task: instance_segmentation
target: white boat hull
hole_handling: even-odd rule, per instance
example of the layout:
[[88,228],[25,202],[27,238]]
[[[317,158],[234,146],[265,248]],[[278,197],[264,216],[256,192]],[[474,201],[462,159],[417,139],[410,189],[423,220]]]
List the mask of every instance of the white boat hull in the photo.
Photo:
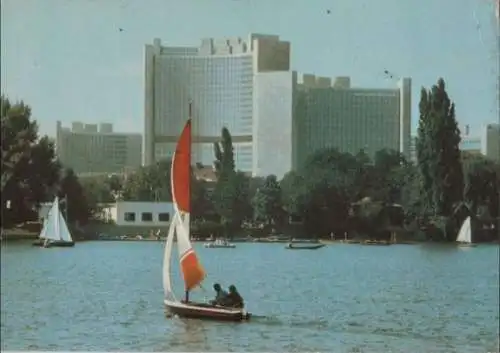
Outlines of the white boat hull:
[[478,244],[468,243],[458,243],[458,246],[461,247],[476,247],[477,245]]
[[228,244],[224,245],[209,243],[205,243],[204,246],[206,248],[234,248],[237,247],[233,244]]

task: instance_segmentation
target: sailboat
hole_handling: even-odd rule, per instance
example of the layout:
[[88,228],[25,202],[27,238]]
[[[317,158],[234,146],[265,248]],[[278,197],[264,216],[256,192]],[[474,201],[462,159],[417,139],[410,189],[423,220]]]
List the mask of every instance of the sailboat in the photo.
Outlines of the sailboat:
[[[164,303],[168,311],[172,314],[180,317],[229,321],[241,321],[248,320],[251,316],[244,309],[224,307],[205,303],[198,303],[189,301],[189,292],[197,287],[199,287],[207,275],[190,241],[190,218],[191,204],[190,195],[191,173],[191,102],[189,108],[189,118],[182,132],[172,159],[171,174],[171,191],[174,207],[174,215],[171,221],[165,246],[163,269]],[[177,247],[182,278],[185,286],[185,300],[178,300],[173,292],[170,267],[175,236],[177,240]]]
[[462,225],[457,236],[456,241],[460,247],[461,246],[468,247],[472,247],[476,246],[476,245],[472,243],[471,234],[471,220],[470,216],[465,219],[465,220]]
[[59,199],[56,197],[44,221],[43,227],[39,236],[39,240],[33,243],[34,246],[53,247],[73,247],[74,243],[71,234],[64,218],[59,208]]

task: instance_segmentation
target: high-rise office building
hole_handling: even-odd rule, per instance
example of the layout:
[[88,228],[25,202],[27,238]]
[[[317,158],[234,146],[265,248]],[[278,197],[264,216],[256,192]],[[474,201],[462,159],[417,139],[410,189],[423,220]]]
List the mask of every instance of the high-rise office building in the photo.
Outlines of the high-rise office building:
[[239,38],[217,39],[203,39],[199,47],[164,47],[158,38],[145,48],[145,123],[143,164],[148,165],[159,159],[171,157],[179,134],[188,116],[188,102],[193,101],[193,163],[199,162],[210,166],[214,160],[213,143],[219,140],[222,127],[227,127],[232,134],[237,169],[257,175],[275,174],[279,177],[290,170],[296,168],[315,150],[325,147],[336,147],[341,151],[357,153],[361,148],[371,156],[377,149],[390,148],[409,154],[411,118],[411,80],[407,78],[400,80],[400,87],[392,89],[351,88],[349,77],[340,77],[332,84],[331,79],[305,75],[299,81],[297,73],[290,70],[290,43],[282,41],[278,36],[250,34],[247,40]]
[[393,89],[372,89],[351,87],[350,77],[338,77],[333,81],[329,78],[305,74],[299,83],[297,72],[283,72],[281,73],[258,73],[255,78],[253,173],[259,175],[271,173],[281,176],[288,171],[300,167],[312,153],[323,148],[336,148],[340,151],[355,154],[362,150],[372,158],[377,151],[385,148],[399,151],[410,159],[411,103],[411,79],[402,77],[398,87]]
[[277,36],[250,34],[248,38],[203,39],[199,47],[168,47],[162,46],[159,39],[155,39],[153,45],[146,45],[145,52],[145,120],[143,164],[147,165],[158,159],[171,157],[179,134],[188,116],[188,102],[193,101],[192,125],[193,129],[193,161],[209,165],[213,162],[213,143],[220,139],[222,127],[227,127],[232,134],[237,168],[246,171],[251,171],[252,165],[253,89],[253,77],[255,73],[263,71],[289,71],[290,43],[282,41]]
[[72,122],[72,129],[62,127],[61,121],[57,121],[56,144],[56,153],[64,168],[72,168],[76,174],[81,175],[122,172],[125,168],[135,168],[141,166],[142,142],[142,138],[141,134],[119,133],[113,132],[112,124],[102,123],[98,126],[97,124],[84,124],[80,122]]

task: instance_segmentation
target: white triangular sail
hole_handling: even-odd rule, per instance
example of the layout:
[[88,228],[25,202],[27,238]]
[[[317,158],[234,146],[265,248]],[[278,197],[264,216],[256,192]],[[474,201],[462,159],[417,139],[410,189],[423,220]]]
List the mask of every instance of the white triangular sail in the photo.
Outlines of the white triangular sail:
[[70,232],[66,222],[61,212],[59,212],[58,217],[59,230],[59,234],[60,240],[66,241],[67,242],[73,242],[73,240]]
[[66,223],[60,211],[59,206],[59,199],[56,197],[50,209],[46,218],[41,232],[38,238],[51,240],[56,241],[64,241],[71,242],[73,241],[70,232]]
[[172,288],[171,276],[170,271],[171,259],[173,242],[175,234],[176,217],[173,217],[170,225],[165,247],[164,253],[163,274],[163,284],[164,288],[165,298],[171,296],[175,298]]
[[172,289],[171,268],[170,270],[171,265],[174,237],[176,237],[178,246],[179,256],[181,255],[186,246],[192,247],[189,238],[189,215],[185,215],[183,220],[174,204],[175,213],[170,225],[166,241],[164,253],[163,274],[163,282],[165,297],[166,298],[172,297],[175,301],[175,294]]
[[467,217],[463,223],[461,227],[456,240],[457,242],[466,243],[471,243],[471,221],[470,217]]
[[44,221],[44,224],[41,232],[38,238],[45,239],[53,240],[55,241],[60,240],[58,228],[59,201],[57,197],[56,197]]

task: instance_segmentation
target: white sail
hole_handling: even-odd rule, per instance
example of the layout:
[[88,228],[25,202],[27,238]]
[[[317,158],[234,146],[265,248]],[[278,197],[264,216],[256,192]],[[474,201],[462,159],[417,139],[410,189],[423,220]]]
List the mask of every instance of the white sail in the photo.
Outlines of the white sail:
[[61,212],[58,212],[59,238],[64,241],[69,242],[73,242],[73,240],[70,232],[66,222]]
[[64,241],[71,242],[73,241],[70,232],[66,223],[60,211],[59,206],[59,199],[56,197],[52,204],[44,223],[42,230],[38,238],[51,240],[56,241]]
[[471,243],[471,221],[470,217],[467,217],[463,223],[461,227],[456,240],[457,242],[466,243]]
[[172,256],[174,236],[177,238],[177,243],[181,242],[182,246],[186,244],[186,238],[190,245],[189,238],[189,218],[185,216],[183,221],[178,211],[175,209],[175,213],[170,225],[168,235],[166,241],[164,253],[163,272],[163,284],[164,288],[165,298],[172,296],[176,301],[174,292],[172,288],[171,269],[171,260]]
[[38,238],[45,239],[53,240],[55,241],[60,240],[58,229],[58,227],[59,201],[57,197],[56,197],[44,221],[44,224],[41,232]]
[[171,262],[172,249],[173,241],[175,234],[175,226],[177,218],[174,216],[170,224],[168,235],[166,241],[164,253],[163,272],[163,284],[164,288],[165,298],[167,298],[171,295],[174,296],[172,288],[170,268]]

